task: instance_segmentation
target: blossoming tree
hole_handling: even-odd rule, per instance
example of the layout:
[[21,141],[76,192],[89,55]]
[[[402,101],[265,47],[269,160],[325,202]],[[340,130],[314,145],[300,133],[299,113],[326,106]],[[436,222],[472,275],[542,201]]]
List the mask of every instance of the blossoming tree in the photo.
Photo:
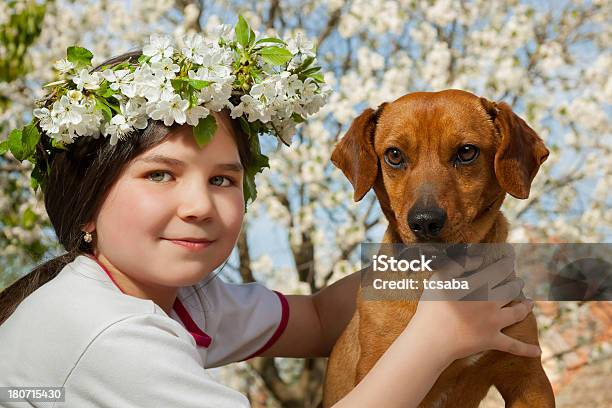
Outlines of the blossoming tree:
[[[606,242],[611,236],[612,212],[610,208],[611,171],[610,104],[612,97],[612,57],[610,53],[610,2],[595,0],[587,3],[570,0],[551,3],[478,0],[455,2],[448,0],[369,0],[228,2],[177,0],[134,2],[91,0],[80,2],[78,7],[66,0],[49,1],[38,38],[29,47],[24,59],[27,69],[12,77],[0,77],[1,132],[28,120],[33,107],[26,102],[40,91],[40,84],[53,80],[52,62],[64,55],[67,46],[80,41],[102,58],[139,46],[152,30],[177,35],[192,31],[207,33],[220,21],[233,24],[238,13],[245,15],[255,30],[305,34],[291,46],[310,50],[314,38],[326,76],[335,91],[328,106],[296,133],[291,149],[276,149],[272,142],[266,145],[271,167],[256,179],[259,195],[249,212],[235,255],[230,260],[226,278],[247,281],[258,280],[284,292],[311,293],[357,268],[358,244],[365,240],[380,241],[385,225],[373,193],[358,204],[352,202],[352,190],[340,172],[328,163],[332,148],[354,118],[367,106],[373,107],[412,91],[462,88],[494,100],[506,100],[544,139],[552,152],[536,179],[529,200],[507,199],[502,210],[512,222],[511,242]],[[47,252],[56,252],[43,208],[35,199],[24,176],[29,173],[16,163],[0,159],[0,267],[6,284]],[[226,379],[247,392],[254,406],[317,406],[325,361],[258,358],[228,369]],[[547,322],[550,330],[563,319],[585,319],[584,306],[575,304]],[[10,10],[0,4],[0,25],[6,26],[32,2],[17,1]],[[596,336],[585,330],[585,343]]]

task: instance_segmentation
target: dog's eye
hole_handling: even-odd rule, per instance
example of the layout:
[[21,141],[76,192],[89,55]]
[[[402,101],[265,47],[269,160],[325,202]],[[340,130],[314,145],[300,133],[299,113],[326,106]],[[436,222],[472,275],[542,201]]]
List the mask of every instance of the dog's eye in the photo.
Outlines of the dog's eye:
[[396,148],[390,148],[385,151],[384,157],[386,162],[390,165],[395,168],[397,168],[403,165],[404,161],[403,153],[398,149]]
[[478,157],[479,153],[479,149],[473,145],[468,144],[460,147],[457,153],[457,161],[461,164],[467,164],[472,162]]

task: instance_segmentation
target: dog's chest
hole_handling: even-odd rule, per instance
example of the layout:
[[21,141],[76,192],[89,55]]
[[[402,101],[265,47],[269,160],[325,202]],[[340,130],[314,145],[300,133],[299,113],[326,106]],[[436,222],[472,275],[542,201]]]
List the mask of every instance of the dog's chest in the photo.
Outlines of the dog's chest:
[[479,366],[479,362],[484,364],[483,357],[488,353],[485,351],[466,358],[455,361],[451,366],[444,371],[421,404],[418,408],[452,408],[460,406],[462,408],[474,408],[478,406],[480,399],[464,398],[466,393],[471,394],[485,395],[491,384],[483,380],[481,373],[483,366]]
[[439,395],[438,395],[437,399],[431,403],[430,408],[445,408],[448,401],[448,393],[443,393]]

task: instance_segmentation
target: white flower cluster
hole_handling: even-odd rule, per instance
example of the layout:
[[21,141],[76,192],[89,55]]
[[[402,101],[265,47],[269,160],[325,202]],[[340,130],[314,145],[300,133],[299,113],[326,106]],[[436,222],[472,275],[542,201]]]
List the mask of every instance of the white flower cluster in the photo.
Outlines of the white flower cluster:
[[[54,67],[69,80],[68,90],[50,106],[37,109],[33,112],[42,130],[51,138],[62,143],[72,143],[77,136],[90,136],[97,138],[101,134],[110,138],[111,145],[127,137],[133,130],[146,128],[149,118],[161,121],[167,126],[177,123],[195,126],[212,111],[217,112],[225,108],[230,109],[232,118],[243,116],[250,122],[259,121],[271,132],[285,141],[294,133],[296,124],[294,113],[303,118],[316,112],[324,105],[330,92],[330,87],[319,83],[309,76],[303,80],[289,70],[296,62],[288,62],[286,71],[260,61],[263,72],[260,82],[252,85],[250,91],[231,103],[236,77],[233,73],[234,59],[240,57],[226,42],[209,40],[198,34],[190,34],[183,39],[183,47],[176,47],[169,36],[153,35],[143,49],[144,60],[135,65],[120,64],[118,68],[108,68],[101,72],[91,72],[90,66],[80,67],[67,60],[59,60]],[[306,56],[314,56],[311,43],[300,38],[288,43],[288,49],[298,62]],[[186,86],[195,80],[197,92],[188,97],[174,81],[182,81]],[[100,99],[100,94],[114,98],[113,103],[107,103]]]
[[[260,83],[254,85],[248,94],[242,96],[238,105],[232,108],[231,113],[232,118],[245,115],[249,122],[258,120],[264,123],[271,123],[273,131],[278,134],[280,138],[286,141],[295,133],[296,122],[291,117],[295,113],[304,118],[319,111],[326,102],[331,92],[331,88],[328,84],[318,85],[313,78],[306,78],[303,82],[297,75],[287,71],[275,72],[272,67],[262,64],[269,76]],[[298,32],[296,36],[286,39],[287,49],[294,55],[287,68],[294,68],[300,65],[305,58],[316,57],[313,51],[314,43]]]
[[51,110],[45,107],[34,109],[33,115],[40,120],[39,124],[49,137],[59,142],[68,144],[73,142],[75,137],[80,136],[92,136],[96,138],[100,135],[100,125],[103,119],[102,111],[98,110],[93,110],[96,104],[95,97],[91,96],[84,96],[82,92],[78,90],[72,90],[53,103]]
[[273,74],[268,78],[260,83],[253,86],[248,94],[243,95],[239,104],[231,109],[232,118],[246,115],[249,122],[258,120],[264,123],[271,123],[277,134],[284,140],[288,140],[295,130],[296,122],[291,118],[294,113],[305,117],[318,111],[326,102],[328,93],[327,89],[317,94],[318,86],[311,77],[302,82],[296,74],[290,74],[287,70],[278,74]]

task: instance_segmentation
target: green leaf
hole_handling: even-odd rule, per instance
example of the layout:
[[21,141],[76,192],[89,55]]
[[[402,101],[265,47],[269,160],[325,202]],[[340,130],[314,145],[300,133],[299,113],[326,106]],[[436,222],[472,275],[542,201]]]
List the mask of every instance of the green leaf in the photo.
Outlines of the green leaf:
[[98,95],[104,98],[108,98],[112,96],[113,96],[114,92],[110,87],[109,89],[108,81],[104,80],[100,85],[99,89],[94,92]]
[[19,162],[25,159],[23,146],[22,143],[22,129],[15,129],[10,132],[7,140],[12,154]]
[[200,80],[194,79],[189,79],[188,84],[189,82],[190,86],[197,90],[200,90],[210,85],[212,83],[209,81]]
[[315,58],[311,56],[304,59],[304,60],[294,71],[295,74],[299,73],[307,68],[312,64],[315,59]]
[[257,168],[257,173],[262,172],[264,168],[269,168],[269,160],[267,156],[260,153],[261,154],[256,155],[255,160],[255,161]]
[[293,56],[290,51],[284,48],[276,47],[265,47],[260,50],[260,54],[264,60],[268,63],[272,65],[282,65],[290,61]]
[[247,121],[246,125],[249,129],[246,133],[249,138],[250,149],[252,156],[252,162],[245,170],[243,181],[243,190],[245,203],[245,207],[249,200],[254,201],[257,196],[255,181],[255,175],[260,172],[262,172],[264,167],[269,167],[269,162],[268,157],[262,154],[259,141],[258,134],[250,131],[250,126]]
[[245,206],[245,213],[246,211],[246,206],[250,200],[252,203],[256,199],[257,195],[256,187],[254,177],[256,173],[251,172],[247,170],[244,174],[243,181],[243,191]]
[[198,105],[198,97],[194,92],[190,92],[188,96],[189,104],[190,102],[190,107],[193,107]]
[[93,58],[93,54],[85,48],[76,46],[70,46],[67,50],[67,59],[71,62],[78,66],[81,65],[91,65],[91,59]]
[[251,131],[249,123],[244,117],[245,116],[241,116],[238,118],[242,131],[248,136],[246,137],[250,137],[251,135]]
[[215,133],[217,128],[217,124],[214,116],[211,114],[206,117],[199,120],[198,125],[193,128],[193,134],[200,149],[210,142]]
[[[36,192],[40,184],[36,178],[32,175],[31,175],[30,180],[30,185],[32,189]],[[32,174],[35,172],[33,170]]]
[[104,100],[105,104],[113,111],[118,114],[122,113],[121,112],[119,102],[116,101],[116,99],[114,103],[110,98]]
[[271,43],[276,43],[280,44],[285,45],[287,44],[282,40],[277,38],[273,38],[271,37],[269,38],[263,38],[255,42],[257,43],[254,44]]
[[35,153],[36,149],[36,145],[37,145],[41,137],[40,133],[35,125],[31,123],[24,128],[22,136],[22,144],[24,152],[25,157],[27,158],[31,156]]
[[184,79],[182,78],[175,78],[170,81],[172,86],[176,91],[180,91],[184,83]]
[[310,75],[311,79],[312,77],[316,82],[323,83],[324,83],[324,79],[323,75],[319,73],[320,74]]
[[42,86],[42,88],[46,88],[51,87],[58,85],[62,85],[68,82],[65,80],[59,80],[57,81],[53,81],[55,82],[48,83]]
[[245,172],[243,180],[243,191],[245,203],[245,207],[249,200],[252,202],[256,199],[257,195],[255,180],[255,175],[260,172],[262,172],[265,167],[269,167],[268,157],[264,155],[260,153],[253,153],[253,160],[252,164],[248,166]]
[[52,147],[56,148],[57,149],[68,150],[63,143],[56,140],[57,139],[52,139],[51,142]]
[[250,32],[250,28],[248,24],[244,18],[240,14],[238,22],[235,28],[235,32],[236,38],[238,42],[243,48],[247,48],[249,42]]
[[[252,153],[252,162],[245,170],[243,180],[243,191],[245,207],[245,213],[246,211],[246,207],[249,200],[254,201],[257,195],[255,181],[254,179],[255,175],[259,170],[257,164],[256,156],[260,154],[259,144],[257,134],[251,129],[251,124],[242,116],[238,117],[243,134],[243,136],[248,138],[250,147],[249,148]],[[252,139],[257,139],[254,143]]]
[[305,120],[302,116],[297,113],[294,112],[291,116],[292,120],[297,123],[301,123],[305,122]]
[[106,103],[104,99],[96,97],[96,104],[94,108],[94,112],[96,110],[102,110],[102,113],[104,117],[107,122],[111,122],[110,121],[112,117],[112,112],[110,108]]
[[130,68],[130,66],[131,66],[129,62],[125,62],[118,64],[113,67],[113,70],[120,70],[126,68]]
[[0,155],[3,155],[10,150],[10,148],[8,140],[4,140],[4,141],[0,143]]
[[249,29],[249,36],[248,43],[248,47],[250,47],[254,44],[256,37],[256,36],[253,30],[251,29]]
[[27,208],[24,213],[22,217],[22,224],[25,229],[32,229],[34,226],[36,222],[37,218],[36,214],[29,208]]
[[39,187],[44,188],[45,184],[44,171],[44,167],[42,167],[40,163],[36,162],[34,167],[31,173],[30,180],[30,184],[35,193]]
[[306,69],[301,74],[307,77],[312,75],[315,74],[321,70],[321,67],[317,66]]

